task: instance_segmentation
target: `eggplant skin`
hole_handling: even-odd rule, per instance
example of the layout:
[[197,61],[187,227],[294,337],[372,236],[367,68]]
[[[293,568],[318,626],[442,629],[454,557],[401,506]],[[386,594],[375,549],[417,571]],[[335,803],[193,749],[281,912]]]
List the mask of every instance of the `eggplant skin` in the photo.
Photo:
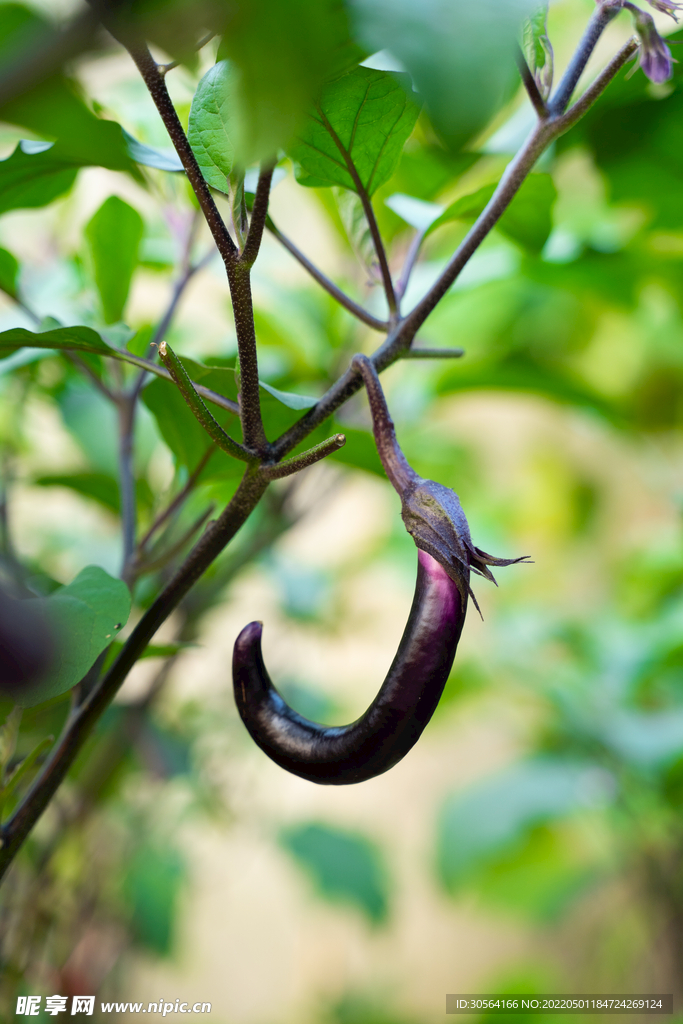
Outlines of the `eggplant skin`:
[[45,616],[38,607],[39,602],[34,600],[29,601],[15,599],[0,588],[0,696],[14,698],[25,687],[39,682],[49,669],[53,659],[55,647]]
[[233,677],[236,704],[243,722],[256,744],[279,766],[311,782],[327,785],[344,785],[362,782],[388,771],[412,749],[434,713],[451,670],[465,618],[467,599],[442,566],[428,553],[418,549],[418,567],[415,593],[411,610],[396,656],[373,703],[357,721],[342,727],[325,727],[308,720],[291,709],[273,686],[263,660],[261,647],[262,623],[252,621],[240,633],[234,646]]

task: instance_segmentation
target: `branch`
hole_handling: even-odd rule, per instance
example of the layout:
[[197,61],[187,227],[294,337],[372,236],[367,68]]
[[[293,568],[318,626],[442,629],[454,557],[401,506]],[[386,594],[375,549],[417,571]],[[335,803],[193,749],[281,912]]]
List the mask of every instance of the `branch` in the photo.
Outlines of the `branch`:
[[137,576],[147,573],[151,573],[168,565],[187,544],[213,512],[215,507],[213,503],[201,513],[174,544],[164,552],[146,561],[136,562],[135,569]]
[[389,327],[388,323],[373,316],[356,303],[325,275],[275,226],[270,217],[267,217],[266,226],[271,233],[327,292],[341,304],[345,309],[372,329],[386,333]]
[[166,342],[162,342],[159,348],[159,356],[165,364],[185,401],[201,425],[217,446],[233,457],[246,462],[252,461],[252,456],[245,448],[226,433],[210,412],[195,389],[181,361]]
[[[136,356],[126,351],[112,348],[110,352],[103,355],[130,363],[166,380],[172,381],[173,379],[169,371],[164,367],[142,357]],[[204,398],[223,409],[235,414],[239,414],[239,405],[233,401],[196,382],[191,382],[195,391]]]
[[137,393],[130,395],[122,395],[117,403],[119,424],[119,488],[121,507],[123,549],[121,577],[127,582],[131,565],[135,551],[136,525],[137,515],[134,471],[133,464],[133,441],[135,417],[137,402]]
[[150,93],[183,166],[226,267],[234,265],[238,255],[238,251],[218,210],[209,188],[203,176],[169,95],[164,78],[147,47],[124,37],[116,32],[111,25],[107,24],[109,30],[127,50],[135,63]]
[[269,446],[263,426],[260,402],[260,389],[253,307],[249,269],[238,264],[228,268],[228,276],[230,287],[238,348],[240,376],[239,406],[244,444],[248,450],[262,456],[268,455]]
[[420,248],[424,239],[426,232],[425,230],[417,230],[411,241],[402,270],[395,288],[397,299],[400,301],[403,297],[407,288],[409,281],[411,275],[418,257]]
[[521,48],[517,47],[516,54],[516,59],[521,78],[530,100],[539,118],[543,120],[548,116],[549,112],[545,101],[539,90],[537,82],[528,65]]
[[550,113],[556,116],[563,113],[589,60],[602,33],[611,20],[622,10],[623,0],[600,0],[599,4],[592,17],[556,91],[555,95],[549,102]]
[[348,172],[354,183],[355,189],[360,198],[371,234],[379,264],[385,293],[391,317],[394,318],[398,312],[398,305],[384,247],[370,198],[350,156],[331,124],[322,110],[318,107],[318,112],[326,128],[342,156]]
[[465,354],[465,350],[461,348],[431,348],[427,347],[419,348],[410,347],[402,352],[400,358],[405,359],[429,359],[433,358],[440,359],[460,358]]
[[138,544],[138,556],[146,547],[154,535],[161,527],[182,505],[191,492],[216,448],[212,445],[207,450],[181,490],[163,511],[156,518]]
[[67,360],[89,378],[99,392],[110,402],[115,403],[118,401],[118,397],[104,382],[87,364],[84,360],[74,353],[69,351],[64,351],[63,353]]
[[[572,108],[561,116],[552,116],[538,124],[516,157],[510,162],[493,196],[458,248],[442,275],[412,311],[396,325],[384,342],[371,357],[375,370],[379,373],[407,354],[412,340],[429,315],[507,208],[539,157],[551,142],[569,129],[598,97],[636,50],[637,44],[632,39],[620,51]],[[328,390],[314,407],[272,444],[274,458],[281,458],[304,440],[308,434],[322,423],[362,387],[360,376],[349,368]],[[578,50],[586,49],[585,36]],[[605,0],[610,5],[622,0]]]
[[346,442],[346,437],[342,434],[336,434],[298,456],[272,466],[261,466],[261,473],[269,480],[280,479],[289,476],[314,464],[343,447]]
[[270,193],[274,167],[273,163],[261,169],[256,190],[247,237],[239,262],[246,267],[251,268],[258,255],[267,218]]
[[638,51],[638,41],[634,36],[626,43],[580,97],[556,123],[562,128],[558,135],[565,132],[575,125],[595,102],[621,69]]

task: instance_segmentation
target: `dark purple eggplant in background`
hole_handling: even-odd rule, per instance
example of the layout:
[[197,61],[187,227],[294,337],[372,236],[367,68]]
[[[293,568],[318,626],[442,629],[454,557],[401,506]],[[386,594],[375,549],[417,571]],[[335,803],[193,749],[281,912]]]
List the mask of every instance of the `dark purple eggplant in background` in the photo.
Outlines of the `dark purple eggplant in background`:
[[375,700],[359,720],[342,727],[326,727],[305,719],[289,707],[274,687],[264,664],[261,649],[262,623],[253,621],[242,630],[234,646],[233,678],[236,703],[243,722],[257,745],[277,764],[296,775],[319,784],[339,785],[361,782],[387,771],[406,755],[419,738],[435,710],[451,669],[464,622],[469,595],[476,602],[469,583],[471,570],[495,582],[488,565],[505,566],[525,559],[498,559],[473,546],[466,518],[456,493],[440,484],[419,477],[408,463],[396,439],[394,427],[375,368],[366,356],[355,356],[352,365],[363,377],[369,399],[376,444],[384,469],[402,501],[402,518],[418,549],[418,570],[416,588],[410,615],[396,655]]
[[54,652],[54,644],[45,615],[41,611],[37,600],[17,600],[0,587],[0,696],[14,698],[25,687],[36,683],[45,675],[51,664]]

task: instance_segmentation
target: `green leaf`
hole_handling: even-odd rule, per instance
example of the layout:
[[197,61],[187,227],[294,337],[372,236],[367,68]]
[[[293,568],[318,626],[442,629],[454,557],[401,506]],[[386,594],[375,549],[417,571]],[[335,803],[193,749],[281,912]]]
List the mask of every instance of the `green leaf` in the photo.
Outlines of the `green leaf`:
[[185,874],[184,864],[179,852],[168,846],[146,844],[137,849],[127,859],[126,874],[123,888],[130,910],[132,932],[137,942],[159,955],[169,955],[173,945],[176,905]]
[[122,129],[126,150],[130,157],[137,163],[170,172],[183,172],[184,170],[182,162],[174,149],[169,148],[162,150],[144,144]]
[[128,204],[116,196],[110,196],[100,207],[86,226],[85,231],[93,261],[95,279],[101,301],[105,321],[110,324],[119,321],[122,317],[128,296],[132,277],[138,262],[138,253],[144,227],[140,214]]
[[323,897],[333,902],[341,901],[353,904],[363,911],[374,924],[384,921],[388,912],[388,882],[385,868],[378,847],[365,836],[341,830],[325,824],[311,823],[299,825],[283,830],[280,835],[281,844],[307,872]]
[[47,616],[51,623],[57,645],[57,654],[54,665],[48,676],[37,685],[22,692],[16,702],[22,707],[31,707],[65,693],[80,681],[127,621],[130,612],[131,598],[125,583],[110,576],[100,567],[90,566],[82,570],[71,583],[58,589],[42,602]]
[[387,49],[402,62],[425,101],[435,128],[452,147],[458,147],[482,129],[517,84],[514,49],[523,18],[537,6],[536,0],[423,0],[351,0],[360,40],[373,52]]
[[13,298],[16,298],[17,294],[16,290],[19,265],[17,260],[10,252],[3,248],[0,248],[0,289]]
[[[115,170],[138,172],[128,155],[120,126],[114,122],[101,119],[90,109],[80,94],[79,86],[57,73],[35,84],[10,101],[0,106],[0,120],[27,128],[43,139],[59,140],[58,157],[74,166],[99,165]],[[18,4],[2,4],[0,8],[0,55],[3,63],[22,50],[41,43],[55,31],[55,26],[29,9]]]
[[244,168],[264,158],[268,158],[290,142],[302,122],[322,83],[345,72],[366,55],[350,38],[346,3],[339,0],[250,0],[229,6],[229,18],[218,53],[219,59],[228,58],[236,68],[235,115],[239,129],[233,141],[240,166]]
[[533,253],[540,254],[552,230],[552,210],[557,197],[557,192],[550,174],[537,173],[529,175],[499,222],[500,229],[512,239]]
[[0,333],[0,356],[10,351],[25,347],[79,351],[100,354],[110,354],[114,351],[101,337],[98,333],[89,327],[81,326],[52,329],[44,332],[32,332],[23,328],[14,328]]
[[419,111],[418,105],[407,93],[409,85],[404,76],[363,67],[358,67],[347,75],[325,86],[315,107],[288,152],[297,165],[296,176],[301,184],[313,187],[339,185],[358,192],[359,184],[370,196],[389,179],[396,167],[404,144],[413,130]]
[[75,180],[78,168],[69,161],[63,160],[51,145],[47,151],[28,153],[20,142],[10,157],[0,161],[0,214],[15,209],[43,207],[70,190]]
[[260,387],[267,391],[271,395],[284,405],[291,409],[300,410],[311,408],[317,404],[318,399],[312,397],[300,395],[295,393],[282,391],[275,388],[262,381],[259,381]]
[[[70,474],[49,474],[43,475],[33,480],[33,485],[45,487],[58,486],[67,488],[87,498],[94,500],[111,512],[118,514],[120,510],[120,494],[118,481],[111,475],[104,472],[82,472]],[[151,507],[154,499],[148,482],[143,478],[136,481],[136,495],[138,503],[143,507]]]
[[188,127],[188,138],[205,180],[214,188],[226,194],[230,191],[228,180],[234,166],[236,148],[239,144],[240,114],[236,91],[237,72],[234,66],[225,59],[214,65],[201,80],[192,101]]
[[[500,230],[532,252],[540,253],[552,230],[552,211],[557,195],[552,178],[549,174],[537,173],[529,176],[524,182],[510,205],[500,219],[497,225]],[[428,228],[428,234],[446,223],[456,220],[474,220],[481,214],[495,192],[496,184],[491,184],[483,187],[473,194],[461,197],[449,206]]]
[[454,891],[462,885],[471,871],[510,848],[527,831],[537,825],[562,817],[593,804],[598,796],[594,780],[596,768],[590,764],[566,761],[546,757],[517,764],[446,799],[439,818],[437,841],[438,874],[447,889]]

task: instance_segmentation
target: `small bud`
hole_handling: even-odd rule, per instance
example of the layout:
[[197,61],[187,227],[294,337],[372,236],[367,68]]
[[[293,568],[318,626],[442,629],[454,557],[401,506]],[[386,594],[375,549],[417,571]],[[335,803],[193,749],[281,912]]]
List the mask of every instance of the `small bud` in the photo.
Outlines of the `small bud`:
[[[650,80],[655,83],[660,84],[671,78],[673,67],[673,59],[669,48],[657,31],[652,16],[627,1],[624,6],[632,13],[635,28],[640,40],[639,65]],[[657,3],[669,2],[668,0],[656,0],[655,7]]]

